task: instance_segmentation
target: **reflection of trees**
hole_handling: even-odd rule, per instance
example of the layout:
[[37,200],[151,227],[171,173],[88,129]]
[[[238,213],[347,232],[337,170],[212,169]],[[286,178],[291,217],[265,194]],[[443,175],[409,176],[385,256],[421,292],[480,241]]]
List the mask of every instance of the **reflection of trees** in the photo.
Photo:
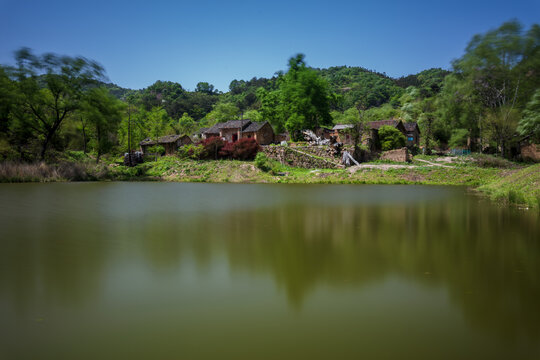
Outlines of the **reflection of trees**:
[[99,224],[72,223],[64,218],[35,218],[23,224],[19,222],[7,222],[3,224],[2,232],[9,235],[9,239],[4,238],[0,255],[0,293],[12,297],[14,305],[20,312],[28,311],[35,303],[35,299],[41,298],[50,304],[70,305],[82,303],[91,299],[102,283],[108,245]]
[[143,239],[145,256],[154,267],[175,269],[186,253],[192,254],[201,271],[210,265],[213,257],[226,253],[232,270],[271,274],[280,288],[284,289],[292,306],[301,307],[305,297],[319,285],[342,287],[357,286],[375,282],[389,275],[405,276],[427,286],[443,286],[448,289],[452,301],[461,308],[467,320],[477,326],[495,331],[507,338],[525,333],[536,337],[540,332],[540,313],[536,310],[540,299],[540,244],[537,239],[540,229],[536,216],[487,206],[483,208],[475,202],[459,198],[451,202],[409,206],[333,207],[291,204],[274,208],[184,217],[164,216],[152,218],[151,230],[144,224],[147,232]]
[[536,310],[540,299],[540,265],[537,260],[540,255],[540,244],[537,239],[540,229],[535,217],[517,213],[506,209],[480,209],[476,203],[470,202],[464,207],[460,202],[408,207],[401,206],[364,208],[292,207],[257,213],[233,213],[226,217],[221,233],[224,237],[232,268],[247,268],[251,271],[270,271],[280,286],[284,287],[291,302],[299,307],[309,290],[320,284],[331,286],[347,286],[372,282],[392,273],[411,277],[427,286],[442,285],[447,288],[453,301],[460,306],[470,323],[508,335],[517,335],[519,328],[536,337],[540,332],[540,313]]
[[115,217],[108,212],[101,213],[81,199],[75,204],[69,203],[65,188],[59,188],[62,195],[34,201],[48,204],[47,211],[56,207],[64,209],[60,216],[42,216],[43,209],[33,207],[34,202],[29,200],[28,213],[19,217],[27,222],[13,221],[17,216],[9,214],[2,220],[1,237],[11,239],[3,242],[0,257],[0,296],[9,297],[23,311],[31,308],[33,299],[41,297],[45,301],[71,304],[87,301],[104,285],[106,266],[115,266],[124,261],[137,263],[142,256],[148,266],[160,272],[177,272],[184,256],[194,259],[199,271],[207,271],[217,257],[226,256],[233,271],[270,274],[287,296],[292,306],[301,307],[305,299],[317,286],[342,287],[356,287],[379,281],[386,276],[395,275],[404,276],[427,286],[442,286],[448,289],[452,301],[461,308],[467,320],[476,326],[494,331],[506,338],[523,335],[538,336],[540,332],[540,313],[537,309],[540,302],[540,225],[536,215],[481,205],[458,196],[445,202],[417,203],[406,205],[357,205],[350,201],[340,207],[337,202],[325,205],[302,198],[268,207],[253,206],[246,210],[225,211],[221,208],[212,212],[199,209],[195,212],[169,209],[159,212],[147,211],[144,216]]

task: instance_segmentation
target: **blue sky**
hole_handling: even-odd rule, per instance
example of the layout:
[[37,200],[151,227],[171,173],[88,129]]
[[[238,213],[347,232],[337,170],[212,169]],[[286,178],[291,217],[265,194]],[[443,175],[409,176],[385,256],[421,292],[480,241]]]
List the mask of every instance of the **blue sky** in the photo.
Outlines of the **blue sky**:
[[36,53],[49,52],[70,55],[81,55],[99,62],[105,67],[110,81],[122,86],[136,89],[145,87],[158,80],[178,81],[184,88],[194,89],[198,81],[209,81],[220,90],[227,91],[230,80],[272,76],[277,70],[285,70],[288,58],[300,52],[305,54],[308,66],[325,67],[343,65],[360,66],[398,77],[433,67],[449,68],[451,60],[461,56],[466,45],[474,34],[486,32],[513,18],[518,19],[527,28],[534,23],[540,23],[540,0],[490,1],[347,1],[343,0],[325,1],[213,1],[209,0],[177,1],[130,1],[0,0],[0,64],[13,63],[13,52],[23,46],[32,48]]

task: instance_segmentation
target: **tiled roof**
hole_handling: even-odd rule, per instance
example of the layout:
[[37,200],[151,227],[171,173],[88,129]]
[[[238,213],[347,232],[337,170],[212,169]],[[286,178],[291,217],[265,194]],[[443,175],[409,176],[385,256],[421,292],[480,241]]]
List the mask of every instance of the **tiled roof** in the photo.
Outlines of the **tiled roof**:
[[334,126],[332,130],[340,130],[349,129],[354,127],[354,125],[350,124],[338,124]]
[[[158,139],[157,143],[161,144],[172,143],[183,137],[182,135],[168,135],[158,138]],[[157,142],[149,138],[145,139],[140,142],[140,145],[155,145],[156,143]]]
[[172,143],[176,141],[182,137],[181,135],[169,135],[161,137],[158,139],[158,143],[162,144],[165,143]]
[[386,120],[374,121],[368,123],[371,129],[379,129],[381,126],[386,125],[395,127],[399,124],[399,120],[391,119],[390,120]]
[[147,138],[145,139],[140,142],[140,145],[154,145],[157,143],[149,138]]
[[420,130],[417,123],[415,122],[405,122],[407,123],[403,123],[404,127],[405,127],[406,131],[411,132],[413,132],[416,128],[419,133],[420,133]]
[[242,131],[245,132],[255,132],[261,129],[264,125],[268,123],[269,122],[264,122],[260,123],[256,122],[252,122]]
[[218,124],[220,125],[220,129],[233,129],[240,128],[242,129],[249,125],[251,122],[251,120],[246,120],[248,119],[244,120],[231,120],[224,123]]
[[219,123],[207,129],[202,133],[206,134],[219,134],[220,130],[220,127],[221,123]]

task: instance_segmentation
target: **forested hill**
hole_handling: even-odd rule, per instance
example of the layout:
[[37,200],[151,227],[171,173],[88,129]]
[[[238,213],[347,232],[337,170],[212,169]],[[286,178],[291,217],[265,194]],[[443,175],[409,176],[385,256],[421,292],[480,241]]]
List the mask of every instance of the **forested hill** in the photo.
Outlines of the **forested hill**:
[[[122,99],[131,96],[141,101],[149,111],[153,106],[162,106],[172,118],[179,118],[185,112],[195,119],[201,119],[212,110],[213,105],[219,102],[233,103],[242,112],[257,109],[259,105],[256,93],[257,89],[262,87],[267,90],[272,90],[276,88],[277,77],[269,78],[259,78],[255,77],[250,80],[232,80],[227,92],[216,91],[212,85],[207,83],[199,83],[194,91],[189,91],[183,88],[181,84],[169,81],[158,81],[144,89],[138,90],[127,89],[111,83],[104,84],[115,97]],[[382,73],[355,66],[337,66],[323,69],[313,68],[329,84],[331,91],[337,95],[338,101],[333,104],[333,109],[343,111],[352,107],[367,109],[380,106],[387,103],[397,104],[399,98],[408,86],[414,86],[436,94],[440,89],[445,76],[451,73],[446,70],[435,68],[398,78],[392,78]]]

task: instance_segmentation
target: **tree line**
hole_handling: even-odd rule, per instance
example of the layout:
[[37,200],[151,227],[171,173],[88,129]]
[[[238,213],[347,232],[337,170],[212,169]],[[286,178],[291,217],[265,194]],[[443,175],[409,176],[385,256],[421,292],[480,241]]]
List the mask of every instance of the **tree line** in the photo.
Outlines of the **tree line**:
[[536,143],[540,141],[540,27],[537,23],[526,30],[518,21],[510,21],[493,30],[474,36],[461,57],[453,61],[451,70],[431,69],[396,79],[364,68],[343,66],[320,69],[309,67],[302,53],[289,59],[287,71],[277,71],[273,77],[231,81],[227,92],[218,91],[211,83],[200,82],[193,91],[185,90],[178,82],[158,81],[143,90],[130,90],[108,83],[103,67],[94,61],[81,57],[62,56],[48,53],[37,55],[25,47],[15,53],[15,66],[0,66],[0,159],[19,159],[30,161],[49,157],[67,150],[77,150],[94,154],[97,161],[105,154],[118,154],[135,148],[140,140],[171,134],[193,134],[199,129],[216,123],[240,118],[270,122],[276,132],[288,131],[295,140],[301,139],[301,130],[342,123],[358,123],[393,118],[418,122],[422,133],[422,144],[428,151],[433,148],[466,147],[474,151],[496,151],[510,158],[515,144],[525,138]]

